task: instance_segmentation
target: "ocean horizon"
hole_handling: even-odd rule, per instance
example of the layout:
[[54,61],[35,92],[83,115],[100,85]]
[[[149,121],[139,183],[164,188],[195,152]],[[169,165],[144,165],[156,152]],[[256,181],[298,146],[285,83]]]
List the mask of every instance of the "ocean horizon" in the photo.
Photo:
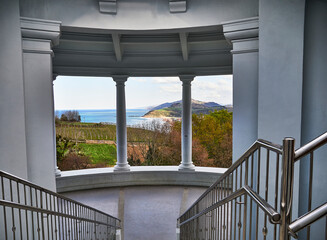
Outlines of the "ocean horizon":
[[[70,109],[78,111],[81,117],[81,122],[90,123],[107,123],[116,124],[116,109]],[[153,119],[147,118],[143,118],[142,116],[148,112],[150,110],[144,109],[126,109],[126,124],[129,126],[138,125],[146,121],[150,121]],[[60,118],[61,114],[68,110],[55,110],[55,114]]]

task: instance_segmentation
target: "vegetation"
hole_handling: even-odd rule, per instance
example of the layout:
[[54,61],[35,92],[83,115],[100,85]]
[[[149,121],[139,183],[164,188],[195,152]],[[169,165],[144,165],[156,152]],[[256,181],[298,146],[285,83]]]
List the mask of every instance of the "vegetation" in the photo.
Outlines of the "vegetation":
[[232,162],[232,113],[230,113],[226,110],[221,110],[219,111],[215,111],[207,115],[202,114],[198,115],[193,114],[192,120],[193,124],[193,138],[197,139],[200,143],[200,144],[206,148],[208,154],[208,158],[213,159],[213,166],[224,167],[229,167]]
[[[74,139],[75,141],[96,140],[107,140],[116,141],[116,126],[111,124],[93,123],[81,123],[57,122],[56,127],[56,134],[65,137],[69,139]],[[146,127],[141,129],[140,127],[132,128],[127,126],[128,137],[128,141],[143,141],[143,137],[136,137],[145,134],[151,134],[151,126]],[[131,135],[134,139],[129,139]]]
[[[116,161],[116,129],[115,125],[71,122],[60,122],[56,124],[57,136],[57,149],[58,167],[65,170],[62,166],[66,168],[73,169],[95,167],[113,166]],[[128,144],[128,161],[130,165],[179,165],[181,161],[181,122],[176,120],[168,121],[163,123],[156,120],[150,122],[146,122],[135,128],[127,128]],[[195,165],[200,166],[227,167],[231,165],[232,161],[232,114],[226,110],[214,111],[208,114],[193,114],[192,118],[193,122],[192,159]],[[66,160],[71,160],[72,164],[66,164]]]
[[57,164],[60,170],[68,170],[81,169],[88,168],[91,162],[89,158],[82,153],[77,146],[76,143],[72,142],[70,139],[57,135],[56,138],[57,161]]
[[[231,165],[232,161],[232,114],[226,110],[221,110],[212,112],[206,115],[202,114],[197,115],[193,113],[193,124],[192,129],[193,133],[192,146],[192,159],[195,165],[200,166],[227,167]],[[178,165],[181,161],[181,121],[172,121],[161,124],[155,121],[151,122],[152,130],[150,134],[138,135],[138,137],[143,139],[143,141],[129,145],[128,152],[129,163],[132,165]],[[130,140],[132,140],[134,136],[130,136]],[[144,127],[144,129],[148,129],[148,127]]]
[[74,110],[68,110],[61,114],[60,121],[69,122],[79,122],[81,121],[81,117],[78,111]]
[[111,166],[115,165],[116,161],[116,149],[115,145],[103,144],[93,144],[79,143],[78,146],[83,153],[87,156],[89,156],[92,162],[92,164],[103,164]]
[[116,148],[114,145],[102,144],[95,144],[77,143],[67,138],[58,135],[56,136],[57,160],[57,164],[60,170],[69,170],[82,169],[96,167],[104,167],[113,166],[116,161]]

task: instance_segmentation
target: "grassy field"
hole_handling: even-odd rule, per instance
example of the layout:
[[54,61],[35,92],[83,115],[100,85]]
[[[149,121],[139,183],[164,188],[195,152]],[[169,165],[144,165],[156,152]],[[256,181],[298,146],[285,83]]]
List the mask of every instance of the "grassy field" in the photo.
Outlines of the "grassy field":
[[78,146],[84,153],[85,155],[89,156],[92,162],[92,164],[97,164],[101,163],[106,164],[111,166],[115,165],[116,161],[116,149],[115,145],[101,144],[93,144],[79,143]]
[[[82,141],[85,140],[109,140],[116,141],[116,126],[108,124],[84,123],[68,123],[62,122],[56,125],[56,134],[74,140]],[[133,128],[129,127],[127,128],[128,142],[141,142],[147,140],[147,135],[151,133],[151,131],[138,128]]]
[[95,124],[93,123],[61,123],[56,125],[56,134],[70,139],[79,140],[111,140],[115,141],[116,139],[116,126],[114,125]]

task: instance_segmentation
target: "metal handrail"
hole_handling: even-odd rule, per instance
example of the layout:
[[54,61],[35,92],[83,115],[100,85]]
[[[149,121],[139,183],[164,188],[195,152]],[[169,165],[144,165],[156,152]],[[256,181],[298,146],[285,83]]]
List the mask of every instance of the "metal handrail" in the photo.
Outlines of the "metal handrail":
[[[295,138],[284,138],[283,142],[283,146],[277,145],[271,143],[260,139],[253,143],[249,149],[208,189],[193,203],[191,207],[178,218],[182,239],[184,240],[204,238],[217,239],[247,239],[258,238],[258,231],[259,225],[263,226],[262,233],[265,240],[268,233],[267,219],[274,225],[271,232],[271,236],[275,239],[285,240],[289,239],[289,235],[297,237],[296,233],[306,227],[306,235],[308,240],[310,239],[310,225],[327,214],[327,203],[312,211],[313,174],[315,150],[327,144],[327,132],[296,150],[294,149],[295,143]],[[295,162],[308,155],[305,161],[308,161],[308,189],[303,189],[308,191],[307,213],[296,220],[292,222],[292,217],[294,182],[294,174]],[[274,187],[275,190],[273,194],[269,193],[269,187]],[[265,214],[258,215],[258,209],[262,209]],[[279,233],[277,233],[277,224],[279,224]],[[260,175],[265,169],[265,176]],[[275,162],[273,158],[275,155],[272,152],[276,153]],[[325,228],[325,233],[327,237],[327,228]],[[258,222],[260,217],[263,222]],[[270,167],[276,170],[270,171]],[[252,203],[256,205],[254,210]]]
[[0,204],[2,215],[0,219],[3,231],[0,232],[0,239],[34,239],[91,239],[95,238],[108,239],[115,239],[116,231],[121,228],[121,221],[117,218],[98,210],[56,193],[25,180],[3,171],[0,171]]
[[[0,170],[0,178],[1,176],[15,181],[18,183],[20,183],[33,188],[52,195],[60,198],[87,208],[101,214],[109,215],[108,214],[101,211],[90,206],[88,206],[84,204],[59,194],[55,192],[51,191],[33,183],[23,179],[4,171]],[[109,217],[111,217],[119,221],[121,220],[115,217],[111,216]]]
[[85,221],[93,223],[100,224],[111,227],[116,227],[116,225],[109,224],[105,222],[101,221],[94,220],[81,217],[79,217],[72,215],[44,209],[41,209],[36,207],[25,205],[20,204],[4,200],[0,200],[0,205],[8,207],[12,207],[14,208],[26,210],[43,213],[43,214],[50,215],[58,216],[62,217],[69,218],[81,221]]
[[282,146],[277,144],[272,143],[268,141],[261,139],[259,139],[254,142],[242,156],[229,167],[223,175],[221,175],[219,179],[214,183],[196,200],[180,217],[181,218],[182,217],[192,208],[199,202],[216,186],[231,173],[238,167],[254,152],[259,148],[262,147],[277,153],[282,154]]
[[300,148],[295,151],[295,155],[294,157],[295,161],[296,161],[313,151],[323,145],[327,143],[327,132],[325,132],[325,133],[316,138]]
[[297,234],[296,233],[306,227],[312,224],[313,223],[326,215],[327,215],[327,203],[325,203],[317,208],[305,214],[290,224],[288,227],[289,232],[294,238],[298,238]]
[[208,208],[179,224],[179,226],[181,226],[188,222],[189,222],[211,211],[216,208],[225,204],[245,194],[247,194],[251,199],[255,201],[262,210],[270,217],[270,221],[275,224],[279,223],[281,215],[268,203],[261,197],[250,187],[246,185],[243,187],[231,194],[227,197],[212,205]]

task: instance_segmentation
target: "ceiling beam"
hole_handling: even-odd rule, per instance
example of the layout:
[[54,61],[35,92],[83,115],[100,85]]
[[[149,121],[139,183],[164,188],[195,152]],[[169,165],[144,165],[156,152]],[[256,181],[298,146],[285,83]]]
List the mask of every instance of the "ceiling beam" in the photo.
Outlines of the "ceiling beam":
[[113,45],[117,61],[120,62],[122,61],[122,52],[120,40],[121,35],[116,33],[113,33],[112,35]]
[[181,32],[183,33],[179,33],[181,47],[182,51],[183,59],[185,61],[187,61],[189,56],[188,45],[188,40],[187,42],[188,34],[189,33]]

